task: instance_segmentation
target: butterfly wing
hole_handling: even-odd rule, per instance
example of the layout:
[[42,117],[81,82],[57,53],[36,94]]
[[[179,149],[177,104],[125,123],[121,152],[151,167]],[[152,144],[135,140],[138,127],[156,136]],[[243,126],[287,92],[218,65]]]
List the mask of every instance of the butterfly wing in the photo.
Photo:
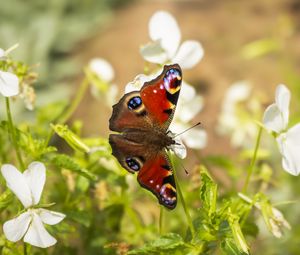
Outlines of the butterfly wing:
[[145,83],[141,90],[141,98],[150,117],[154,122],[166,129],[168,128],[173,117],[178,99],[180,91],[182,79],[182,72],[180,67],[178,64],[164,66],[163,72],[155,79],[149,82]]
[[176,187],[174,177],[170,163],[167,154],[162,151],[157,154],[145,162],[143,166],[139,171],[137,179],[141,186],[147,189],[153,193],[158,199],[159,203],[170,209],[175,209],[177,202],[177,198]]
[[112,154],[116,157],[123,168],[132,173],[138,172],[137,178],[140,185],[153,193],[158,199],[159,203],[170,209],[175,209],[177,202],[176,187],[170,163],[169,162],[167,154],[163,151],[156,152],[156,151],[142,144],[134,142],[124,135],[120,134],[111,134],[109,139],[112,149]]
[[140,91],[136,91],[125,94],[116,105],[113,106],[113,111],[112,116],[109,121],[110,127],[109,125],[110,130],[120,132],[130,129],[148,129],[154,126],[158,126],[164,129],[167,129],[173,116],[180,91],[182,78],[182,74],[180,66],[176,64],[173,65],[165,66],[163,72],[156,78],[144,84]]

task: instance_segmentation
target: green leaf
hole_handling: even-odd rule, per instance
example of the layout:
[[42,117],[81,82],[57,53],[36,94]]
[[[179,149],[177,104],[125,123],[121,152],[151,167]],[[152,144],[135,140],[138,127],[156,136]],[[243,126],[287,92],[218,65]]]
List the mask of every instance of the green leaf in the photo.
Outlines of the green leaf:
[[13,197],[12,193],[8,190],[7,190],[1,194],[0,197],[0,211],[4,209],[12,202],[13,198]]
[[201,166],[200,169],[201,181],[202,181],[200,189],[200,197],[202,201],[204,209],[208,210],[208,215],[209,217],[216,212],[217,191],[217,185],[209,174],[207,170],[204,166]]
[[245,253],[240,251],[238,247],[236,245],[233,239],[231,238],[226,238],[225,240],[221,242],[221,248],[226,255],[238,255],[245,254]]
[[74,159],[69,156],[65,154],[58,154],[60,155],[56,155],[51,159],[52,163],[58,167],[63,168],[69,169],[71,171],[79,174],[93,181],[97,181],[98,177],[86,169],[81,167]]
[[140,255],[144,254],[146,255],[163,253],[164,254],[174,254],[174,250],[181,250],[183,251],[187,246],[180,235],[173,233],[169,233],[165,235],[160,237],[152,242],[149,243],[140,248],[135,249],[128,252],[128,254],[135,255]]
[[70,130],[67,125],[61,125],[59,124],[55,125],[51,124],[51,126],[56,133],[68,143],[68,145],[76,151],[83,152],[87,153],[90,152],[90,148],[82,141],[80,137]]

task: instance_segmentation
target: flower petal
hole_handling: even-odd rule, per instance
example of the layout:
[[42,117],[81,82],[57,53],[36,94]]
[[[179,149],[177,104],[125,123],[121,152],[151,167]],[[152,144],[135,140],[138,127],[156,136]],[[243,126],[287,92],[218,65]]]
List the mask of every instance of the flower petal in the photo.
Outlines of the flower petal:
[[264,113],[263,118],[263,122],[266,128],[275,132],[278,133],[282,132],[286,127],[283,117],[280,110],[277,105],[278,104],[273,104],[269,106],[268,106]]
[[299,175],[300,173],[300,142],[299,144],[300,138],[300,124],[297,124],[291,128],[285,133],[280,134],[276,139],[278,143],[279,147],[279,149],[283,157],[282,162],[282,163],[284,170],[293,175]]
[[175,114],[175,121],[178,119],[183,122],[186,123],[193,119],[202,109],[203,107],[203,97],[199,95],[198,95],[189,101],[185,102],[182,102],[184,101],[179,99],[178,105]]
[[0,92],[3,96],[8,97],[14,96],[18,94],[19,92],[19,80],[17,76],[15,74],[7,72],[0,71]]
[[107,82],[108,82],[112,81],[115,75],[114,70],[112,66],[109,62],[104,59],[100,58],[94,58],[96,59],[92,59],[89,64],[90,69],[101,79]]
[[1,172],[7,183],[8,188],[15,194],[24,206],[25,208],[29,207],[33,205],[33,201],[31,196],[31,192],[27,182],[23,174],[16,169],[13,165],[9,164],[4,164],[1,168]]
[[140,74],[135,77],[133,81],[129,82],[125,87],[125,93],[130,93],[128,92],[136,91],[140,90],[142,86],[143,86],[145,82],[149,81],[156,77],[155,74],[157,73],[149,75]]
[[31,220],[31,214],[30,212],[27,212],[23,213],[17,217],[11,220],[5,222],[3,226],[3,231],[6,237],[9,241],[16,242],[20,240],[23,237],[27,230]]
[[158,11],[150,18],[149,25],[149,32],[150,38],[154,41],[159,41],[161,45],[161,46],[167,53],[169,59],[172,59],[176,52],[178,48],[180,41],[181,37],[181,33],[176,20],[175,19],[171,14],[165,11]]
[[188,83],[186,81],[182,80],[182,85],[181,87],[179,100],[181,99],[185,101],[188,101],[193,99],[196,95],[196,91],[194,87]]
[[197,41],[191,40],[189,40],[182,43],[178,51],[172,61],[172,62],[177,63],[181,66],[182,69],[189,69],[193,67],[203,58],[204,52],[202,45]]
[[161,45],[160,41],[154,41],[156,42],[151,42],[140,48],[140,52],[143,58],[147,61],[153,63],[162,64],[166,62],[167,62],[168,58],[167,53],[161,46]]
[[281,84],[277,86],[276,91],[275,100],[276,104],[280,111],[282,115],[284,127],[286,128],[288,124],[289,114],[289,107],[290,99],[291,95],[289,90],[288,89],[284,84]]
[[35,213],[32,214],[33,218],[32,221],[26,234],[25,233],[24,241],[34,246],[42,248],[46,248],[51,246],[55,244],[57,241],[54,237],[49,234],[43,225],[41,218]]
[[177,156],[181,159],[182,159],[186,158],[187,154],[187,151],[185,146],[180,138],[181,137],[177,137],[173,139],[175,139],[175,144],[171,145],[170,147],[171,149],[175,154]]
[[33,205],[34,205],[38,204],[41,196],[46,179],[46,169],[43,163],[39,162],[33,162],[28,166],[28,170],[24,171],[24,175],[31,193],[31,194],[33,201]]
[[205,147],[207,143],[207,133],[202,129],[198,128],[194,128],[190,130],[189,131],[182,134],[182,139],[186,145],[188,147],[194,149],[201,149]]
[[50,225],[54,225],[62,221],[66,216],[66,215],[61,213],[48,210],[41,208],[39,210],[39,215],[43,223]]
[[0,60],[5,58],[6,56],[5,52],[1,47],[0,49]]

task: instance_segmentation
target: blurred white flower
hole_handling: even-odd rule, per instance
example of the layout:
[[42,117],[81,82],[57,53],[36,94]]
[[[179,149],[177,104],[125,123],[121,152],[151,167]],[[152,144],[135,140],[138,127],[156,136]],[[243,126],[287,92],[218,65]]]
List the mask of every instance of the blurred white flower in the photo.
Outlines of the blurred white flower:
[[[191,127],[190,123],[193,119],[203,108],[203,97],[196,94],[196,90],[190,85],[183,80],[182,86],[175,113],[174,118],[170,126],[171,130],[176,133],[180,133],[187,129]],[[202,128],[196,127],[186,132],[185,132],[180,136],[183,141],[189,148],[196,149],[201,149],[205,147],[207,143],[207,134]]]
[[100,58],[95,58],[90,61],[89,66],[92,72],[96,74],[99,78],[107,82],[111,82],[114,78],[115,75],[114,70],[110,63],[104,59]]
[[9,48],[10,49],[4,50],[1,48],[0,49],[0,60],[5,60],[8,54],[19,46],[19,44],[16,44],[14,45]]
[[250,111],[252,116],[259,111],[259,104],[255,98],[250,99],[251,91],[251,85],[246,81],[240,81],[231,85],[228,89],[226,93],[223,101],[220,115],[218,119],[217,132],[222,135],[231,135],[231,144],[236,147],[244,146],[245,147],[250,146],[248,141],[252,141],[252,138],[256,136],[256,124],[252,120],[248,113],[240,106],[244,103],[246,108]]
[[275,103],[272,104],[265,110],[263,118],[263,122],[267,130],[273,132],[279,147],[279,150],[282,156],[282,165],[284,170],[293,175],[299,175],[300,171],[300,123],[296,125],[289,129],[287,129],[288,125],[289,115],[290,92],[286,86],[282,84],[277,86],[275,98]]
[[0,93],[5,97],[9,97],[17,95],[19,92],[19,81],[18,77],[14,74],[9,72],[1,71],[0,69]]
[[140,52],[144,59],[149,62],[158,64],[177,63],[181,66],[182,69],[189,69],[195,66],[202,58],[204,54],[204,50],[199,42],[194,40],[190,40],[184,41],[180,46],[181,37],[181,33],[176,20],[171,14],[165,11],[157,11],[151,16],[149,23],[149,35],[152,41],[141,48]]
[[26,211],[13,219],[5,222],[3,226],[3,231],[7,239],[13,242],[18,242],[23,236],[25,242],[37,247],[46,248],[55,244],[57,240],[47,232],[43,224],[55,225],[65,218],[64,214],[37,207],[41,196],[46,179],[46,170],[44,164],[40,162],[32,162],[24,172],[24,173],[19,172],[12,164],[5,164],[1,167],[1,171],[9,189],[14,193],[23,205]]
[[91,91],[94,96],[98,98],[103,99],[103,95],[105,92],[105,98],[109,106],[115,103],[118,92],[118,88],[116,84],[112,83],[113,80],[115,76],[115,74],[114,70],[112,66],[109,62],[104,59],[100,58],[95,58],[90,61],[89,66],[90,71],[94,74],[94,76],[89,78],[93,86],[91,86]]
[[1,47],[0,49],[0,60],[4,59],[6,56],[5,52]]

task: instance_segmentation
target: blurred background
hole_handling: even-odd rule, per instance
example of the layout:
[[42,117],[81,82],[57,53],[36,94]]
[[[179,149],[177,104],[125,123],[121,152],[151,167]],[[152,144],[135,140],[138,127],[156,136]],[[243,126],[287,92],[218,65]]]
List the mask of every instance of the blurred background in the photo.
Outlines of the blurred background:
[[[119,96],[123,95],[123,87],[138,74],[143,72],[145,63],[139,52],[139,47],[149,41],[148,22],[152,14],[158,10],[168,11],[176,18],[181,29],[182,39],[192,39],[200,41],[205,51],[204,59],[194,68],[184,72],[184,79],[194,86],[199,94],[204,97],[204,108],[194,121],[201,121],[203,127],[208,133],[207,147],[200,152],[204,155],[224,155],[234,157],[241,146],[232,146],[231,136],[220,135],[217,129],[225,95],[232,84],[241,81],[245,81],[252,86],[251,93],[258,98],[263,109],[274,100],[275,88],[279,83],[286,83],[292,92],[293,123],[300,121],[300,77],[299,73],[300,63],[300,0],[254,0],[250,1],[222,0],[184,0],[180,1],[126,0],[50,0],[46,1],[32,0],[23,1],[19,0],[1,1],[0,11],[0,47],[5,49],[16,43],[20,44],[19,48],[12,53],[13,57],[34,66],[39,76],[35,89],[37,94],[37,106],[74,96],[83,77],[83,69],[91,59],[98,57],[104,58],[111,63],[115,71],[115,82],[119,87]],[[106,137],[109,133],[108,122],[112,110],[87,92],[73,118],[83,120],[83,132],[84,136],[102,135]],[[230,187],[231,183],[224,173],[215,171],[216,178],[220,180],[222,187]],[[296,187],[299,181],[286,177],[291,186]],[[257,115],[250,111],[254,119],[261,120],[262,112]],[[19,119],[29,115],[20,110]],[[294,229],[294,236],[300,233],[300,229]],[[197,157],[192,154],[191,161],[196,161]],[[292,219],[297,215],[290,215]]]
[[[209,133],[209,142],[206,151],[222,152],[228,145],[224,137],[219,137],[215,132],[224,94],[230,85],[241,80],[246,80],[268,98],[263,98],[267,104],[269,98],[273,98],[275,85],[286,82],[292,88],[299,86],[297,73],[300,63],[299,55],[300,25],[300,2],[296,0],[270,0],[236,1],[232,0],[220,1],[216,0],[168,1],[98,0],[53,0],[42,2],[37,0],[23,1],[13,0],[8,2],[2,0],[0,12],[0,46],[6,48],[17,42],[21,45],[13,53],[14,57],[34,66],[39,75],[38,83],[35,88],[38,94],[37,104],[44,104],[76,93],[76,89],[83,75],[83,68],[93,58],[99,57],[107,59],[115,70],[115,83],[120,87],[119,96],[123,93],[123,87],[139,73],[143,72],[144,62],[139,53],[139,47],[149,41],[148,30],[148,20],[156,10],[166,10],[175,16],[182,31],[182,39],[194,39],[201,42],[205,51],[204,59],[194,68],[184,72],[185,79],[195,87],[205,100],[203,110],[198,118]],[[100,134],[104,135],[108,133],[108,125],[98,125],[103,121],[107,122],[112,110],[101,106],[97,100],[87,94],[75,116],[84,120],[84,133],[89,134]]]

